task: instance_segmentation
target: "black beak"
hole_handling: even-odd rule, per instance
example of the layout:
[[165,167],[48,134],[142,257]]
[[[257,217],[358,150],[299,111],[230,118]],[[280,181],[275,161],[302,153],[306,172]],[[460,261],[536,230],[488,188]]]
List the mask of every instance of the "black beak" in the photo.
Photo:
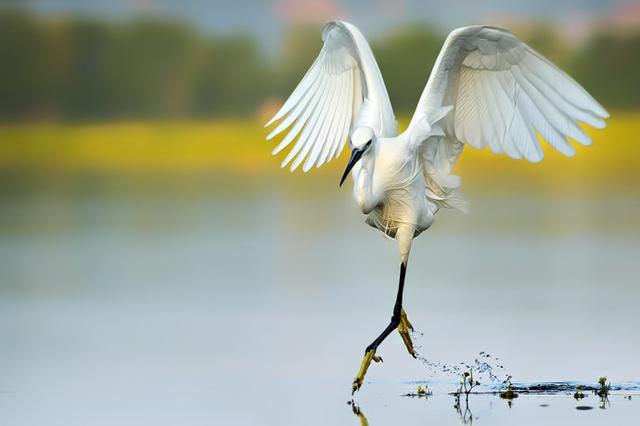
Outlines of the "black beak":
[[353,167],[361,158],[364,152],[364,149],[355,149],[351,151],[351,155],[349,161],[343,174],[340,181],[339,186],[341,187],[343,183]]

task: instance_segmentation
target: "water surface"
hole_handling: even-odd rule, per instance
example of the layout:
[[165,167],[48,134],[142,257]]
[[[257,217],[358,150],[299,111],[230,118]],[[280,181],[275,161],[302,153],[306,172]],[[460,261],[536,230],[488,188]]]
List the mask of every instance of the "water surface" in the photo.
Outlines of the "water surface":
[[[346,193],[327,198],[289,197],[276,193],[246,197],[160,195],[143,197],[97,193],[4,198],[0,219],[0,342],[0,423],[14,425],[152,425],[360,424],[350,405],[350,386],[364,349],[387,323],[395,297],[398,269],[395,244],[365,226]],[[475,200],[472,216],[446,214],[415,243],[407,278],[405,308],[418,333],[419,354],[428,359],[448,363],[472,362],[481,350],[498,357],[504,371],[520,384],[565,381],[592,383],[605,374],[615,385],[640,380],[638,325],[640,234],[640,205],[620,197],[609,200],[526,200],[497,197]],[[409,357],[395,332],[379,349],[385,364],[373,364],[356,402],[370,424],[459,424],[466,419],[452,405],[456,379]],[[637,417],[639,395],[630,389],[613,393],[605,410],[594,396],[576,402],[569,392],[520,396],[510,404],[489,392],[469,398],[474,424],[621,424]],[[427,399],[402,397],[424,381],[431,383],[436,394]],[[592,410],[577,410],[580,405],[594,406]]]

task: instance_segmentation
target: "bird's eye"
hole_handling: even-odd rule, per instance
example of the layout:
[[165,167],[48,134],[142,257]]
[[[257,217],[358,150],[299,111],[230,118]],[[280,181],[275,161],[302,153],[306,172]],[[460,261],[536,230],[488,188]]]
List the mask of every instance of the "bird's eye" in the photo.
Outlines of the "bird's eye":
[[372,141],[373,140],[369,140],[365,145],[365,147],[369,147],[371,145]]

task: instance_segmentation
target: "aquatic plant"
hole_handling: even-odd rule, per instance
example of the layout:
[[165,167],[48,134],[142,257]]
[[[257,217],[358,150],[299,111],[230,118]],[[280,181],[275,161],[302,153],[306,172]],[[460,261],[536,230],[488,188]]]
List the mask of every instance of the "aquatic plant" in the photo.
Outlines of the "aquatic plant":
[[[470,370],[463,372],[459,388],[453,393],[454,399],[454,407],[460,416],[463,424],[472,424],[473,420],[473,416],[469,408],[468,399],[469,395],[474,387],[480,385],[479,381],[474,378],[473,373],[473,368],[467,366]],[[462,393],[465,395],[464,404],[464,410],[462,409],[461,398]]]
[[501,398],[511,400],[518,397],[518,395],[515,391],[511,382],[511,378],[510,374],[504,382],[503,380],[503,384],[506,385],[504,389],[501,390],[499,395]]
[[599,378],[598,382],[600,386],[600,388],[599,388],[595,391],[598,396],[602,397],[606,397],[608,396],[611,389],[611,385],[609,381],[607,384],[607,380],[606,376],[603,376]]
[[427,386],[426,383],[424,389],[422,386],[418,385],[417,389],[417,393],[418,397],[424,396],[428,396],[432,395],[432,393],[431,389],[428,388],[428,384]]
[[606,376],[601,376],[598,380],[600,387],[593,392],[600,397],[601,404],[599,408],[606,409],[610,404],[608,396],[611,389],[611,383],[607,381]]
[[473,368],[470,368],[469,371],[465,371],[462,375],[462,379],[460,382],[460,386],[456,393],[461,394],[463,393],[467,395],[472,391],[472,389],[480,384],[473,376]]

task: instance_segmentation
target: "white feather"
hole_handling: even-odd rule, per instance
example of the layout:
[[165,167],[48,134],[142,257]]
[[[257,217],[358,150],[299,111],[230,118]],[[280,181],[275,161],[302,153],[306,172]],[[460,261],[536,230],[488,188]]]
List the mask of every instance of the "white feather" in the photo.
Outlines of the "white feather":
[[[291,167],[293,171],[306,159],[302,170],[307,171],[314,166],[319,166],[340,154],[350,133],[358,126],[365,126],[372,129],[377,137],[390,137],[397,136],[396,122],[383,79],[369,46],[364,37],[356,27],[343,21],[334,21],[324,27],[322,37],[324,44],[315,61],[282,107],[265,126],[270,126],[278,120],[282,120],[266,138],[271,139],[291,127],[286,136],[273,151],[274,156],[290,145],[297,136],[298,139],[282,162],[282,168],[293,160]],[[365,97],[371,107],[365,111],[362,107],[362,101]]]

